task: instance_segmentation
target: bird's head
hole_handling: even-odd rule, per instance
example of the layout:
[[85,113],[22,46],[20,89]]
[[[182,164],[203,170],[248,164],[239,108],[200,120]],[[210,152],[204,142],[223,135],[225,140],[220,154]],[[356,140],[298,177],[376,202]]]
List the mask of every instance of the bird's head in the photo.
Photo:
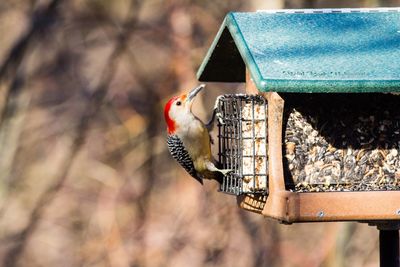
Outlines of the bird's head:
[[165,120],[167,124],[167,129],[169,134],[174,134],[178,128],[180,124],[185,122],[185,120],[191,119],[193,115],[191,111],[192,103],[196,96],[206,85],[202,84],[201,85],[193,89],[189,93],[178,96],[172,97],[166,104],[164,110],[164,114]]

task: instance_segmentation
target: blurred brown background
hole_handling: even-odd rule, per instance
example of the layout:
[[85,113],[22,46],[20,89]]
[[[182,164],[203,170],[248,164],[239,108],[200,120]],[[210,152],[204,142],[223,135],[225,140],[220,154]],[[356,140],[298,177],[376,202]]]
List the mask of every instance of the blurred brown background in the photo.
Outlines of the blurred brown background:
[[[218,193],[216,183],[207,180],[203,188],[187,175],[169,155],[165,143],[165,126],[162,114],[163,105],[173,94],[190,89],[197,84],[195,74],[227,11],[249,11],[270,8],[397,6],[400,1],[367,0],[363,1],[259,0],[245,1],[141,0],[8,0],[0,3],[0,266],[108,266],[112,267],[183,266],[378,266],[378,233],[376,229],[363,224],[345,223],[284,225],[238,209],[234,197]],[[216,95],[228,92],[243,91],[243,84],[210,84],[196,102],[195,112],[204,120],[208,117]]]

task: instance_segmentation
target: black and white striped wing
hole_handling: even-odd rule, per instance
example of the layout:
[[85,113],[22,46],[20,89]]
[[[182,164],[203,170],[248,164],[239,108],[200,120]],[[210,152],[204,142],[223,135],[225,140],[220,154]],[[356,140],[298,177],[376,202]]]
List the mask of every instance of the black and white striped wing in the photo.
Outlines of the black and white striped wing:
[[169,150],[172,156],[190,175],[202,184],[202,179],[197,173],[194,167],[193,161],[185,148],[183,143],[178,136],[174,135],[170,135],[167,139],[167,142]]

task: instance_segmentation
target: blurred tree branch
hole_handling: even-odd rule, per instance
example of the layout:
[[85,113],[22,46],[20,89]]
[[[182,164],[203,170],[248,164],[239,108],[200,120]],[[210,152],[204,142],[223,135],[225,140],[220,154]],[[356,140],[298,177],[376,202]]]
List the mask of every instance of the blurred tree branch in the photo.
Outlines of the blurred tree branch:
[[[59,174],[55,181],[41,196],[35,206],[30,216],[29,222],[25,228],[17,235],[17,239],[14,247],[9,250],[4,258],[4,266],[13,267],[17,265],[18,259],[23,252],[26,245],[30,237],[37,227],[40,220],[47,207],[51,204],[58,191],[61,189],[67,177],[75,158],[85,141],[89,127],[91,119],[96,116],[102,105],[111,81],[115,73],[117,62],[120,56],[124,51],[131,32],[131,27],[127,28],[123,27],[123,31],[120,34],[114,49],[110,56],[102,74],[102,78],[99,84],[93,91],[89,97],[87,107],[83,113],[76,130],[76,134],[67,159],[60,170]],[[11,66],[18,66],[23,58],[24,53],[18,53],[17,61],[12,61]],[[125,25],[130,25],[137,17],[129,17]],[[26,51],[28,41],[24,41],[24,46]],[[15,70],[16,67],[10,69],[3,67],[9,71]],[[58,0],[54,0],[55,4],[53,5],[58,5]],[[31,34],[32,36],[37,31],[32,31]],[[2,73],[6,72],[4,69]]]
[[17,82],[18,77],[17,72],[27,52],[32,48],[31,46],[38,40],[39,36],[45,34],[58,18],[57,8],[62,1],[63,0],[52,0],[48,5],[33,12],[30,21],[30,27],[25,34],[25,35],[20,38],[10,51],[8,55],[0,67],[0,92],[1,96],[0,109],[0,127],[4,119],[5,113],[11,108],[6,106],[11,102],[7,100],[17,93],[19,87]]

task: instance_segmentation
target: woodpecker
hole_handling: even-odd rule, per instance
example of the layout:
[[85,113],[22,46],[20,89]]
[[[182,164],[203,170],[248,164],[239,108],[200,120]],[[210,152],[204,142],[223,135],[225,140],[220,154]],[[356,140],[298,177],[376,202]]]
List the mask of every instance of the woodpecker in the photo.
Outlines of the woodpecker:
[[167,142],[169,150],[173,158],[194,178],[203,185],[203,179],[214,179],[221,183],[223,176],[231,171],[219,169],[214,165],[214,161],[211,152],[211,140],[208,129],[212,123],[215,116],[215,108],[211,121],[206,125],[192,113],[192,104],[196,96],[206,85],[202,84],[192,90],[187,94],[176,96],[170,99],[165,106],[164,111],[164,115],[167,126],[168,137]]

